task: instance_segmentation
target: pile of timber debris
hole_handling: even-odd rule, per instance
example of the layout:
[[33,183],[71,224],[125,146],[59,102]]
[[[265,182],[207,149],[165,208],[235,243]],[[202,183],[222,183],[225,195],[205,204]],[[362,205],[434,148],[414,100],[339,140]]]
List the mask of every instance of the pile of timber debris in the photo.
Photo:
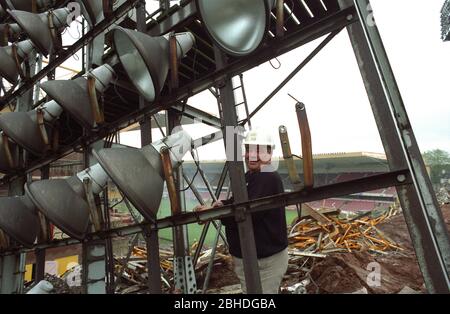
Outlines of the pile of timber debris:
[[289,241],[292,255],[319,257],[325,257],[327,253],[346,252],[368,250],[372,252],[382,253],[391,250],[404,250],[379,229],[376,226],[382,222],[394,216],[398,211],[392,208],[386,211],[376,212],[366,212],[351,218],[347,217],[342,218],[338,211],[323,214],[305,206],[304,208],[310,212],[311,218],[307,219],[303,219],[292,227],[289,233]]
[[[289,267],[282,284],[282,293],[390,293],[426,293],[423,280],[405,220],[402,214],[398,214],[394,211],[367,213],[366,218],[358,217],[340,219],[335,223],[339,228],[339,233],[332,236],[333,241],[342,251],[327,252],[325,246],[329,241],[322,242],[320,249],[312,244],[307,244],[300,250],[294,246],[297,242],[291,239],[291,253],[297,251],[304,252],[304,254],[290,254]],[[339,237],[346,239],[354,227],[353,223],[359,224],[361,234],[350,239],[361,241],[360,246],[349,251],[344,242],[338,241]],[[450,204],[444,204],[441,208],[447,227],[450,232]],[[379,282],[372,282],[374,271],[380,271]],[[378,241],[365,237],[364,233],[372,224],[376,226],[365,233]],[[308,255],[309,251],[315,254],[317,248],[318,254],[313,257]],[[303,231],[294,226],[293,233]],[[337,219],[338,215],[332,215],[327,217]],[[316,223],[309,221],[307,225]],[[365,221],[362,224],[356,220]],[[345,236],[350,224],[350,229]],[[371,240],[366,242],[362,239]],[[299,241],[301,243],[307,240]]]
[[[143,293],[147,293],[147,280],[148,276],[147,267],[147,252],[145,248],[137,246],[133,248],[129,261],[125,263],[126,258],[115,258],[117,280],[116,292],[120,294]],[[231,256],[227,254],[227,250],[224,245],[219,245],[214,256],[213,268],[209,282],[209,287],[221,287],[235,284],[239,282],[232,270],[232,263]],[[173,265],[173,251],[169,249],[160,248],[160,262],[162,286],[163,293],[176,293],[173,283],[174,282]],[[204,249],[201,253],[195,266],[196,282],[199,289],[201,289],[206,276],[207,269],[211,256],[212,249]],[[195,243],[191,250],[195,250]]]

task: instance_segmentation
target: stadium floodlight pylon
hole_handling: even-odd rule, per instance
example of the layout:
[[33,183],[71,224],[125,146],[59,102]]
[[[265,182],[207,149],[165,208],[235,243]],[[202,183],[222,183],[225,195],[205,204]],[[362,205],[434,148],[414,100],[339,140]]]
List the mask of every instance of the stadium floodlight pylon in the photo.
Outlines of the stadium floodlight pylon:
[[[170,63],[170,59],[169,36],[165,36],[153,37],[143,33],[121,27],[117,27],[113,32],[114,47],[121,63],[127,73],[129,78],[138,91],[147,101],[152,102],[158,98],[163,88],[168,74]],[[175,34],[177,43],[177,57],[180,59],[185,56],[195,43],[195,39],[192,33],[187,32]]]
[[[98,107],[98,99],[97,94],[99,95],[104,92],[113,80],[116,74],[110,65],[105,64],[90,71],[86,77],[80,77],[73,80],[57,80],[47,81],[41,84],[41,88],[46,92],[49,97],[53,99],[78,121],[77,122],[87,129],[92,129],[96,128],[102,119],[98,117],[100,110]],[[89,87],[89,78],[94,79],[95,85]]]
[[201,19],[208,33],[218,47],[226,53],[235,56],[244,56],[253,52],[262,44],[269,29],[270,17],[271,10],[275,7],[276,0],[219,0],[215,1],[207,0],[196,0],[196,6]]
[[52,127],[47,125],[58,119],[63,110],[62,107],[52,100],[33,110],[26,112],[11,112],[0,115],[0,127],[7,136],[20,146],[38,156],[46,154],[52,142],[52,138],[47,134],[51,134]]

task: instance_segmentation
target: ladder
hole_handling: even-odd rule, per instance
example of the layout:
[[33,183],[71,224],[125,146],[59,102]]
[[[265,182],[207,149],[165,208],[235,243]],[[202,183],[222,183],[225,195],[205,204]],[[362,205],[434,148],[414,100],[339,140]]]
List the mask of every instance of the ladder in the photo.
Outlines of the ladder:
[[[238,116],[238,125],[240,125],[243,121],[247,120],[249,128],[251,128],[251,122],[249,118],[250,112],[249,114],[248,103],[244,86],[243,74],[242,73],[238,75],[239,80],[237,84],[235,80],[236,76],[232,78],[234,97],[237,102],[237,99],[243,100],[234,105]],[[218,105],[219,111],[220,119],[223,120],[223,115],[222,104],[220,100],[220,93],[218,89],[214,88],[215,89],[209,88],[210,92],[216,97]],[[241,118],[240,113],[242,106],[244,110],[245,117]]]
[[[238,122],[239,126],[244,120],[247,120],[248,125],[251,130],[251,122],[249,118],[250,113],[249,112],[248,105],[244,84],[243,73],[239,74],[239,82],[236,87],[235,85],[235,81],[233,79],[233,90],[235,94],[235,99],[240,99],[239,96],[241,96],[242,101],[236,104],[235,105],[236,110],[238,117]],[[242,119],[240,119],[240,114],[239,110],[242,106],[244,107],[245,117]]]

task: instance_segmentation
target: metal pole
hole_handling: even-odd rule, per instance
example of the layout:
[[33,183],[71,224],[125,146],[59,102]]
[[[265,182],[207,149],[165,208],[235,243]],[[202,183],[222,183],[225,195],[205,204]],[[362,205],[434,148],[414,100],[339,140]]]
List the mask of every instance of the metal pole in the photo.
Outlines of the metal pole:
[[[149,292],[152,294],[162,294],[161,283],[161,271],[160,266],[159,243],[158,230],[148,230],[146,229],[144,233],[146,243],[147,255],[148,282]],[[151,119],[148,117],[141,122],[141,143],[143,147],[152,143]],[[141,96],[140,100],[142,104],[144,104],[144,100]]]
[[[107,246],[105,237],[96,240],[90,239],[82,243],[82,286],[85,294],[107,294],[107,286],[106,288],[108,262],[107,257]],[[86,144],[83,148],[83,163],[85,168],[90,167],[95,161],[90,158],[90,146]],[[88,69],[92,60],[92,53],[88,50],[87,60],[85,60]],[[88,130],[83,130],[84,135],[88,133]],[[102,229],[105,229],[102,223]],[[87,191],[87,193],[91,193],[91,191]],[[99,206],[96,203],[95,206]]]
[[[197,289],[193,263],[189,250],[188,228],[186,224],[182,226],[177,226],[173,228],[174,254],[174,258],[175,286],[184,293],[189,294],[195,293]],[[175,186],[171,188],[168,180],[166,180],[167,188],[169,192],[169,197],[171,194],[171,189],[174,189],[173,193],[174,200],[171,199],[171,204],[178,205],[179,208],[173,208],[177,211],[172,210],[172,216],[186,212],[185,203],[184,204],[185,198],[184,191],[182,191],[184,183],[182,166],[180,166],[173,174],[175,181]],[[179,127],[180,125],[181,115],[173,110],[167,110],[167,134],[171,134],[175,127]]]
[[[25,263],[26,253],[15,253],[11,255],[0,256],[0,294],[21,294],[23,291],[23,277],[25,270]],[[25,177],[19,177],[19,178],[11,182],[9,188],[9,196],[19,195],[23,195],[24,192],[23,187],[25,183]]]
[[369,1],[365,0],[348,1],[340,0],[341,6],[355,5],[361,22],[353,24],[347,27],[350,38],[363,78],[386,153],[391,171],[401,168],[409,168],[413,180],[411,184],[396,188],[400,200],[419,264],[428,290],[432,293],[448,293],[450,289],[449,271],[450,255],[450,241],[442,215],[440,211],[428,176],[409,120],[392,70],[378,30],[371,16]]
[[[235,128],[238,124],[238,120],[235,108],[235,101],[232,82],[231,78],[227,78],[220,86],[220,100],[222,108],[223,118],[223,130],[225,142],[225,150],[236,153],[228,161],[229,173],[232,191],[235,202],[244,202],[248,201],[248,197],[244,172],[244,166],[240,157],[242,154],[241,140],[233,131],[233,134],[227,134],[230,128]],[[255,241],[251,216],[246,210],[238,210],[235,215],[236,222],[237,222],[244,268],[247,291],[250,294],[258,294],[262,293]],[[226,56],[215,47],[215,58],[219,69],[226,65]]]
[[[26,253],[17,253],[15,254],[1,257],[2,261],[0,263],[2,267],[1,271],[0,294],[10,294],[14,293],[21,294],[23,291],[23,286],[24,280],[23,276],[25,272],[25,265]],[[25,176],[21,176],[9,182],[9,196],[23,195],[25,193],[24,186],[27,178]],[[17,104],[16,111],[22,112],[26,112],[30,110],[33,103],[33,90],[29,90],[18,99]],[[28,64],[27,71],[29,71],[28,75],[33,76],[36,70],[36,62],[35,64],[36,53],[31,53],[29,59],[27,60]],[[24,161],[26,162],[27,156],[27,152],[22,149],[22,156]]]
[[[45,275],[46,250],[44,249],[36,249],[35,251],[36,263],[35,268],[36,266],[35,281],[37,283],[44,279]],[[49,179],[49,175],[50,169],[49,164],[41,169],[41,179],[44,180]]]
[[[105,242],[106,246],[106,288],[107,294],[115,294],[115,276],[114,259],[114,255],[112,238],[106,238]],[[104,208],[105,228],[110,230],[111,225],[109,209],[109,205],[108,186],[106,186],[103,191],[103,202]]]
[[212,250],[210,259],[208,265],[207,271],[204,282],[202,291],[203,295],[206,291],[209,284],[211,272],[212,272],[218,242],[220,233],[221,231],[222,224],[223,223],[219,222],[218,228],[214,242],[212,246]]
[[305,106],[302,102],[297,102],[296,107],[297,118],[298,120],[301,138],[302,152],[302,156],[304,184],[304,188],[312,188],[314,184],[313,165],[312,146],[311,135]]
[[[149,289],[149,294],[162,294],[161,283],[161,275],[159,246],[160,247],[159,243],[158,230],[154,230],[144,229],[144,235],[146,243],[147,257],[148,280],[147,284]],[[145,116],[140,122],[141,142],[142,147],[152,144],[152,138],[151,119],[149,116]],[[146,0],[140,0],[136,6],[137,22],[137,30],[140,31],[145,32],[146,26],[146,12],[145,8],[146,4]],[[139,98],[139,107],[143,108],[149,105],[141,95]]]

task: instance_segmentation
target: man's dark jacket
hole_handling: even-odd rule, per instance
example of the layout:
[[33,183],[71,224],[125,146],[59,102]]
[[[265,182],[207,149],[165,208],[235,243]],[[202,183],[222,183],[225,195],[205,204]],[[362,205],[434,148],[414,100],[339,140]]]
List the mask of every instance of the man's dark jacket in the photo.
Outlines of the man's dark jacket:
[[[257,253],[257,258],[264,258],[275,254],[285,249],[288,244],[286,219],[284,206],[271,209],[252,213],[253,226]],[[279,194],[284,192],[282,181],[277,171],[271,172],[247,172],[245,175],[247,186],[248,196],[250,200]],[[233,216],[221,219],[226,228],[226,236],[228,241],[230,254],[238,258],[242,257],[237,224]],[[229,204],[233,202],[233,198],[223,201],[224,204]]]

